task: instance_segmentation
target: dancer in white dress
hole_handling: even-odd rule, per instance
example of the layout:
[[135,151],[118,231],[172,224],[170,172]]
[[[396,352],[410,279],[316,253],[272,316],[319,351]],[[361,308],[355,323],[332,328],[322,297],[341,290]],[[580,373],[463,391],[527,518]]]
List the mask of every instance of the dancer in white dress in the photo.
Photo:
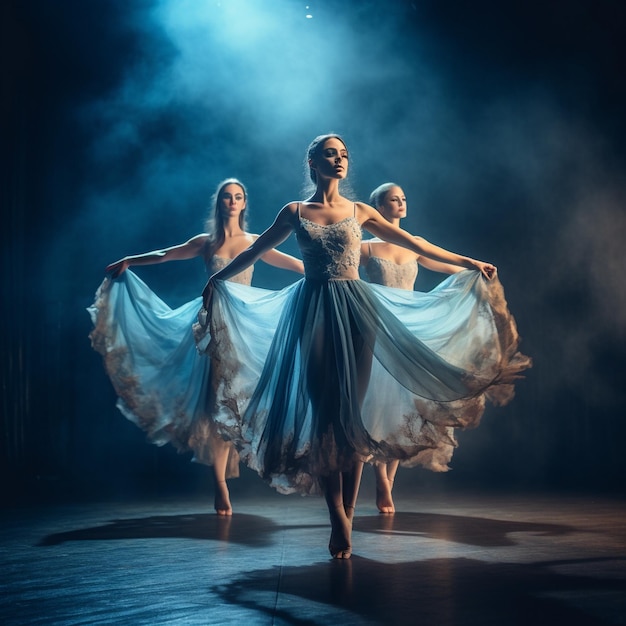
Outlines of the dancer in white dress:
[[[94,325],[91,337],[93,347],[103,355],[106,369],[118,395],[118,406],[124,415],[145,431],[152,442],[160,445],[171,443],[181,452],[193,451],[194,460],[212,466],[215,491],[215,509],[218,515],[232,515],[232,509],[226,479],[239,475],[239,457],[232,444],[219,436],[212,418],[213,404],[210,363],[197,352],[191,328],[202,302],[199,297],[173,311],[161,300],[134,274],[125,270],[132,266],[147,265],[199,257],[204,261],[209,276],[227,266],[237,254],[251,245],[258,236],[246,231],[247,190],[241,181],[230,177],[219,184],[213,197],[211,214],[207,222],[207,232],[196,235],[184,243],[155,251],[125,257],[107,266],[106,272],[109,276],[98,290],[96,301],[90,309]],[[260,258],[271,265],[303,274],[302,260],[269,248]],[[233,283],[251,285],[253,268],[249,267],[229,278]]]
[[[310,198],[283,206],[271,227],[225,268],[211,277],[203,292],[205,308],[195,329],[199,348],[208,350],[220,381],[216,386],[218,410],[214,417],[224,435],[236,442],[244,461],[281,492],[324,493],[331,519],[330,554],[338,559],[350,558],[352,521],[364,461],[411,458],[432,443],[424,440],[423,422],[455,421],[458,426],[479,421],[486,397],[501,404],[513,396],[513,382],[530,361],[517,351],[518,336],[493,265],[456,254],[409,234],[384,219],[378,211],[364,203],[350,201],[339,193],[339,184],[348,174],[348,149],[338,135],[317,136],[306,153],[315,191]],[[369,284],[358,277],[362,228],[383,240],[408,248],[413,253],[467,268],[445,296],[416,294]],[[305,278],[282,290],[257,292],[226,282],[295,232],[305,265]]]
[[[361,244],[361,263],[369,282],[399,289],[413,290],[420,265],[430,270],[447,274],[453,274],[463,271],[463,267],[440,262],[418,254],[406,248],[389,243],[372,237]],[[432,447],[419,451],[415,457],[403,460],[403,465],[408,466],[420,465],[433,471],[446,471],[454,449],[457,445],[453,427],[442,423],[435,424],[425,421],[422,428],[428,431],[432,440]],[[402,188],[393,182],[388,182],[380,185],[370,193],[369,204],[376,208],[387,221],[397,226],[407,213],[407,203],[405,194]],[[395,459],[388,462],[380,461],[374,462],[376,482],[376,503],[380,513],[393,514],[395,510],[392,494],[393,485],[400,460]]]

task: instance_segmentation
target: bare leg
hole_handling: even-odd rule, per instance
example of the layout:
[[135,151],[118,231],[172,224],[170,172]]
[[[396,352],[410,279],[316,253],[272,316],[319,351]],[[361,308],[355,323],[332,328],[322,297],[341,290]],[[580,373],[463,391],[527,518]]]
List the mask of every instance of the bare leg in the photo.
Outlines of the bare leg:
[[392,494],[393,484],[398,466],[399,462],[396,460],[386,463],[379,462],[374,465],[376,480],[376,505],[380,512],[384,514],[391,514],[395,513],[395,507],[393,501]]
[[341,472],[333,472],[330,476],[326,477],[322,480],[322,485],[330,516],[331,526],[331,533],[329,545],[329,551],[332,557],[336,559],[348,559],[351,555],[351,523],[346,514],[344,506],[342,485],[343,479]]
[[352,522],[354,516],[356,503],[360,486],[364,463],[360,461],[356,461],[351,472],[344,472],[342,475],[342,499],[345,512],[350,522]]
[[232,515],[232,508],[229,496],[229,492],[225,477],[229,454],[232,443],[224,441],[220,439],[214,439],[211,443],[212,452],[214,464],[213,463],[214,483],[214,507],[218,515],[224,516],[228,516]]
[[394,482],[396,473],[399,466],[399,460],[396,459],[387,463],[387,477],[392,484]]
[[[346,514],[351,523],[354,516],[356,503],[361,481],[364,463],[361,461],[355,461],[352,470],[343,474],[343,501]],[[362,407],[363,401],[369,384],[373,357],[373,353],[370,347],[360,338],[357,342],[361,344],[356,360],[357,364],[357,389],[359,409]]]
[[[352,551],[351,539],[352,523],[363,470],[363,462],[353,460],[351,470],[342,472],[336,471],[320,480],[323,489],[331,520],[331,533],[329,548],[331,556],[336,559],[349,559]],[[321,377],[317,374],[321,371],[332,372],[333,364],[328,362],[329,357],[325,329],[320,326],[312,343],[311,364],[308,370],[308,383],[312,398],[318,399],[319,405],[314,407],[315,412],[326,417],[328,424],[338,423],[339,407],[334,404],[337,402],[335,394],[329,393],[328,389],[320,388]],[[360,408],[368,386],[373,354],[360,335],[356,334],[353,338],[355,350],[357,402]],[[337,371],[335,383],[339,389],[341,376]]]

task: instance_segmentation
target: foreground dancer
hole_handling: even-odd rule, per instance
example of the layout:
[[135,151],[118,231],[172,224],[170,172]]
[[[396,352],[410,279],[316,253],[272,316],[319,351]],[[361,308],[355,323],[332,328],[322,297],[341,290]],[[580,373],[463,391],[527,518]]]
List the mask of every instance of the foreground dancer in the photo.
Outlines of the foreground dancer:
[[[406,248],[372,237],[361,244],[361,263],[369,282],[400,289],[413,290],[420,265],[432,271],[448,274],[453,274],[463,271],[463,267],[440,262],[418,254]],[[424,427],[429,429],[433,439],[433,447],[421,451],[413,458],[402,461],[404,466],[421,465],[434,471],[446,471],[456,443],[453,427],[442,423],[433,424],[425,421]],[[407,213],[407,203],[403,188],[390,181],[379,186],[370,193],[369,204],[377,209],[388,222],[399,227],[400,221]],[[376,484],[376,504],[379,511],[384,514],[393,514],[395,510],[392,494],[393,486],[400,459],[388,461],[374,461]]]
[[[174,310],[161,301],[135,274],[126,271],[129,267],[202,257],[209,275],[228,265],[235,256],[254,242],[257,236],[246,231],[247,190],[241,181],[230,177],[219,184],[213,197],[211,214],[207,222],[207,232],[195,236],[181,244],[147,253],[128,256],[107,266],[106,272],[115,282],[107,278],[100,287],[94,305],[89,309],[95,326],[90,335],[93,347],[103,355],[107,372],[119,397],[118,406],[125,416],[145,431],[152,442],[161,445],[170,442],[181,452],[193,451],[195,461],[212,466],[215,490],[214,506],[218,515],[232,515],[232,509],[226,479],[239,475],[239,457],[231,442],[224,441],[216,431],[212,416],[211,369],[207,359],[198,355],[192,333],[192,326],[201,305],[200,297]],[[260,258],[271,265],[303,274],[303,261],[269,248]],[[231,282],[251,285],[253,271],[251,267],[230,277]]]
[[[352,520],[364,461],[410,458],[433,443],[424,439],[424,414],[434,422],[441,418],[460,427],[478,423],[486,396],[501,404],[512,397],[514,380],[530,361],[517,351],[518,337],[492,264],[455,254],[409,234],[384,219],[373,207],[342,197],[338,186],[348,173],[348,149],[338,135],[323,135],[313,140],[306,155],[315,191],[307,200],[285,204],[272,225],[249,248],[209,279],[203,293],[205,307],[195,328],[199,349],[219,358],[216,419],[229,439],[236,441],[245,462],[282,493],[324,493],[332,524],[329,548],[332,558],[347,559],[352,553]],[[377,237],[433,259],[472,269],[442,297],[404,292],[366,283],[358,278],[362,227]],[[225,280],[249,266],[268,250],[285,240],[294,230],[303,258],[306,278],[278,292],[255,293],[246,288],[236,289]]]

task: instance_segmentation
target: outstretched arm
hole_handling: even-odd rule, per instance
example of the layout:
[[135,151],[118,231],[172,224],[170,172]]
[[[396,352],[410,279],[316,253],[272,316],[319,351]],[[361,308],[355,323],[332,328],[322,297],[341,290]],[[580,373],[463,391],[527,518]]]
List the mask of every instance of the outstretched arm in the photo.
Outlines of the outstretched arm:
[[418,254],[433,260],[479,271],[488,279],[494,278],[498,269],[493,265],[454,253],[435,245],[420,237],[416,237],[388,222],[374,209],[368,205],[361,203],[357,203],[358,212],[361,218],[362,227],[379,238],[409,249]]
[[275,249],[271,249],[260,257],[262,260],[270,265],[283,269],[290,270],[304,275],[304,266],[302,260]]
[[147,265],[161,263],[176,260],[184,260],[194,258],[202,254],[203,248],[209,236],[205,234],[201,234],[189,239],[187,242],[166,248],[141,254],[127,256],[109,265],[105,269],[105,273],[109,275],[113,278],[119,277],[128,267],[136,265]]
[[250,247],[243,251],[225,267],[211,276],[206,284],[202,294],[204,305],[207,309],[212,292],[215,280],[225,280],[241,272],[254,263],[265,254],[281,243],[290,235],[294,228],[293,216],[295,211],[292,205],[286,205],[279,213],[273,224],[258,237]]
[[422,266],[434,272],[442,273],[447,274],[452,274],[457,273],[462,271],[466,268],[448,263],[444,263],[440,261],[436,261],[430,258],[421,255],[418,259],[418,263]]

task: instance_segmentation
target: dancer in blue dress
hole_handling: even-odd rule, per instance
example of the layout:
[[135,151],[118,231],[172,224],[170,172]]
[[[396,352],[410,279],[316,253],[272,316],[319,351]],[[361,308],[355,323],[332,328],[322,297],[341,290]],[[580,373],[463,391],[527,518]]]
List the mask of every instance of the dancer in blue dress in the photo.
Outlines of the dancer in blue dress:
[[[374,283],[397,289],[413,290],[420,265],[430,270],[450,275],[463,271],[463,267],[434,260],[407,249],[376,238],[371,238],[361,243],[361,263],[368,281]],[[446,420],[435,423],[425,420],[422,425],[425,436],[431,439],[432,446],[418,452],[415,457],[403,460],[402,465],[410,467],[418,465],[440,473],[449,469],[448,465],[457,444],[453,426],[457,421],[453,419],[450,426]],[[369,204],[377,209],[386,220],[397,226],[407,213],[407,202],[403,189],[392,181],[380,185],[370,193]],[[390,461],[374,461],[376,483],[376,505],[382,514],[393,514],[395,510],[392,494],[393,486],[400,459],[394,459]]]
[[[200,296],[173,311],[131,271],[126,271],[130,266],[146,265],[201,257],[210,275],[227,266],[237,254],[251,245],[257,236],[246,231],[247,190],[241,181],[230,177],[219,184],[213,197],[211,215],[207,222],[207,232],[195,236],[182,244],[142,254],[127,256],[106,267],[108,276],[99,288],[95,302],[89,309],[94,325],[90,337],[94,348],[103,355],[106,370],[118,395],[117,405],[125,416],[145,431],[152,442],[160,445],[171,443],[181,452],[192,451],[196,461],[212,466],[215,491],[215,509],[218,515],[232,515],[232,509],[226,479],[239,476],[239,457],[231,442],[224,441],[217,432],[212,417],[214,398],[212,391],[210,362],[197,352],[192,329],[202,302]],[[266,263],[303,274],[303,261],[270,248],[261,257]],[[250,286],[254,268],[249,267],[230,278],[231,282]]]
[[[215,415],[223,436],[235,441],[245,462],[281,492],[324,493],[331,520],[329,550],[333,558],[350,558],[352,522],[364,460],[409,459],[433,444],[424,441],[422,426],[425,419],[434,422],[444,419],[459,426],[477,421],[487,397],[501,404],[513,395],[513,383],[530,360],[517,351],[518,336],[493,265],[455,254],[409,234],[384,219],[378,211],[364,203],[350,201],[340,194],[339,184],[348,174],[348,149],[338,135],[322,135],[312,142],[306,156],[316,190],[310,198],[283,206],[271,227],[225,268],[211,277],[202,293],[205,307],[195,328],[199,349],[208,351],[219,381],[216,387],[218,410]],[[375,236],[435,260],[467,268],[445,292],[430,297],[366,283],[358,278],[362,227]],[[304,262],[305,278],[282,290],[252,293],[249,288],[229,284],[226,280],[255,262],[263,254],[295,232]]]

